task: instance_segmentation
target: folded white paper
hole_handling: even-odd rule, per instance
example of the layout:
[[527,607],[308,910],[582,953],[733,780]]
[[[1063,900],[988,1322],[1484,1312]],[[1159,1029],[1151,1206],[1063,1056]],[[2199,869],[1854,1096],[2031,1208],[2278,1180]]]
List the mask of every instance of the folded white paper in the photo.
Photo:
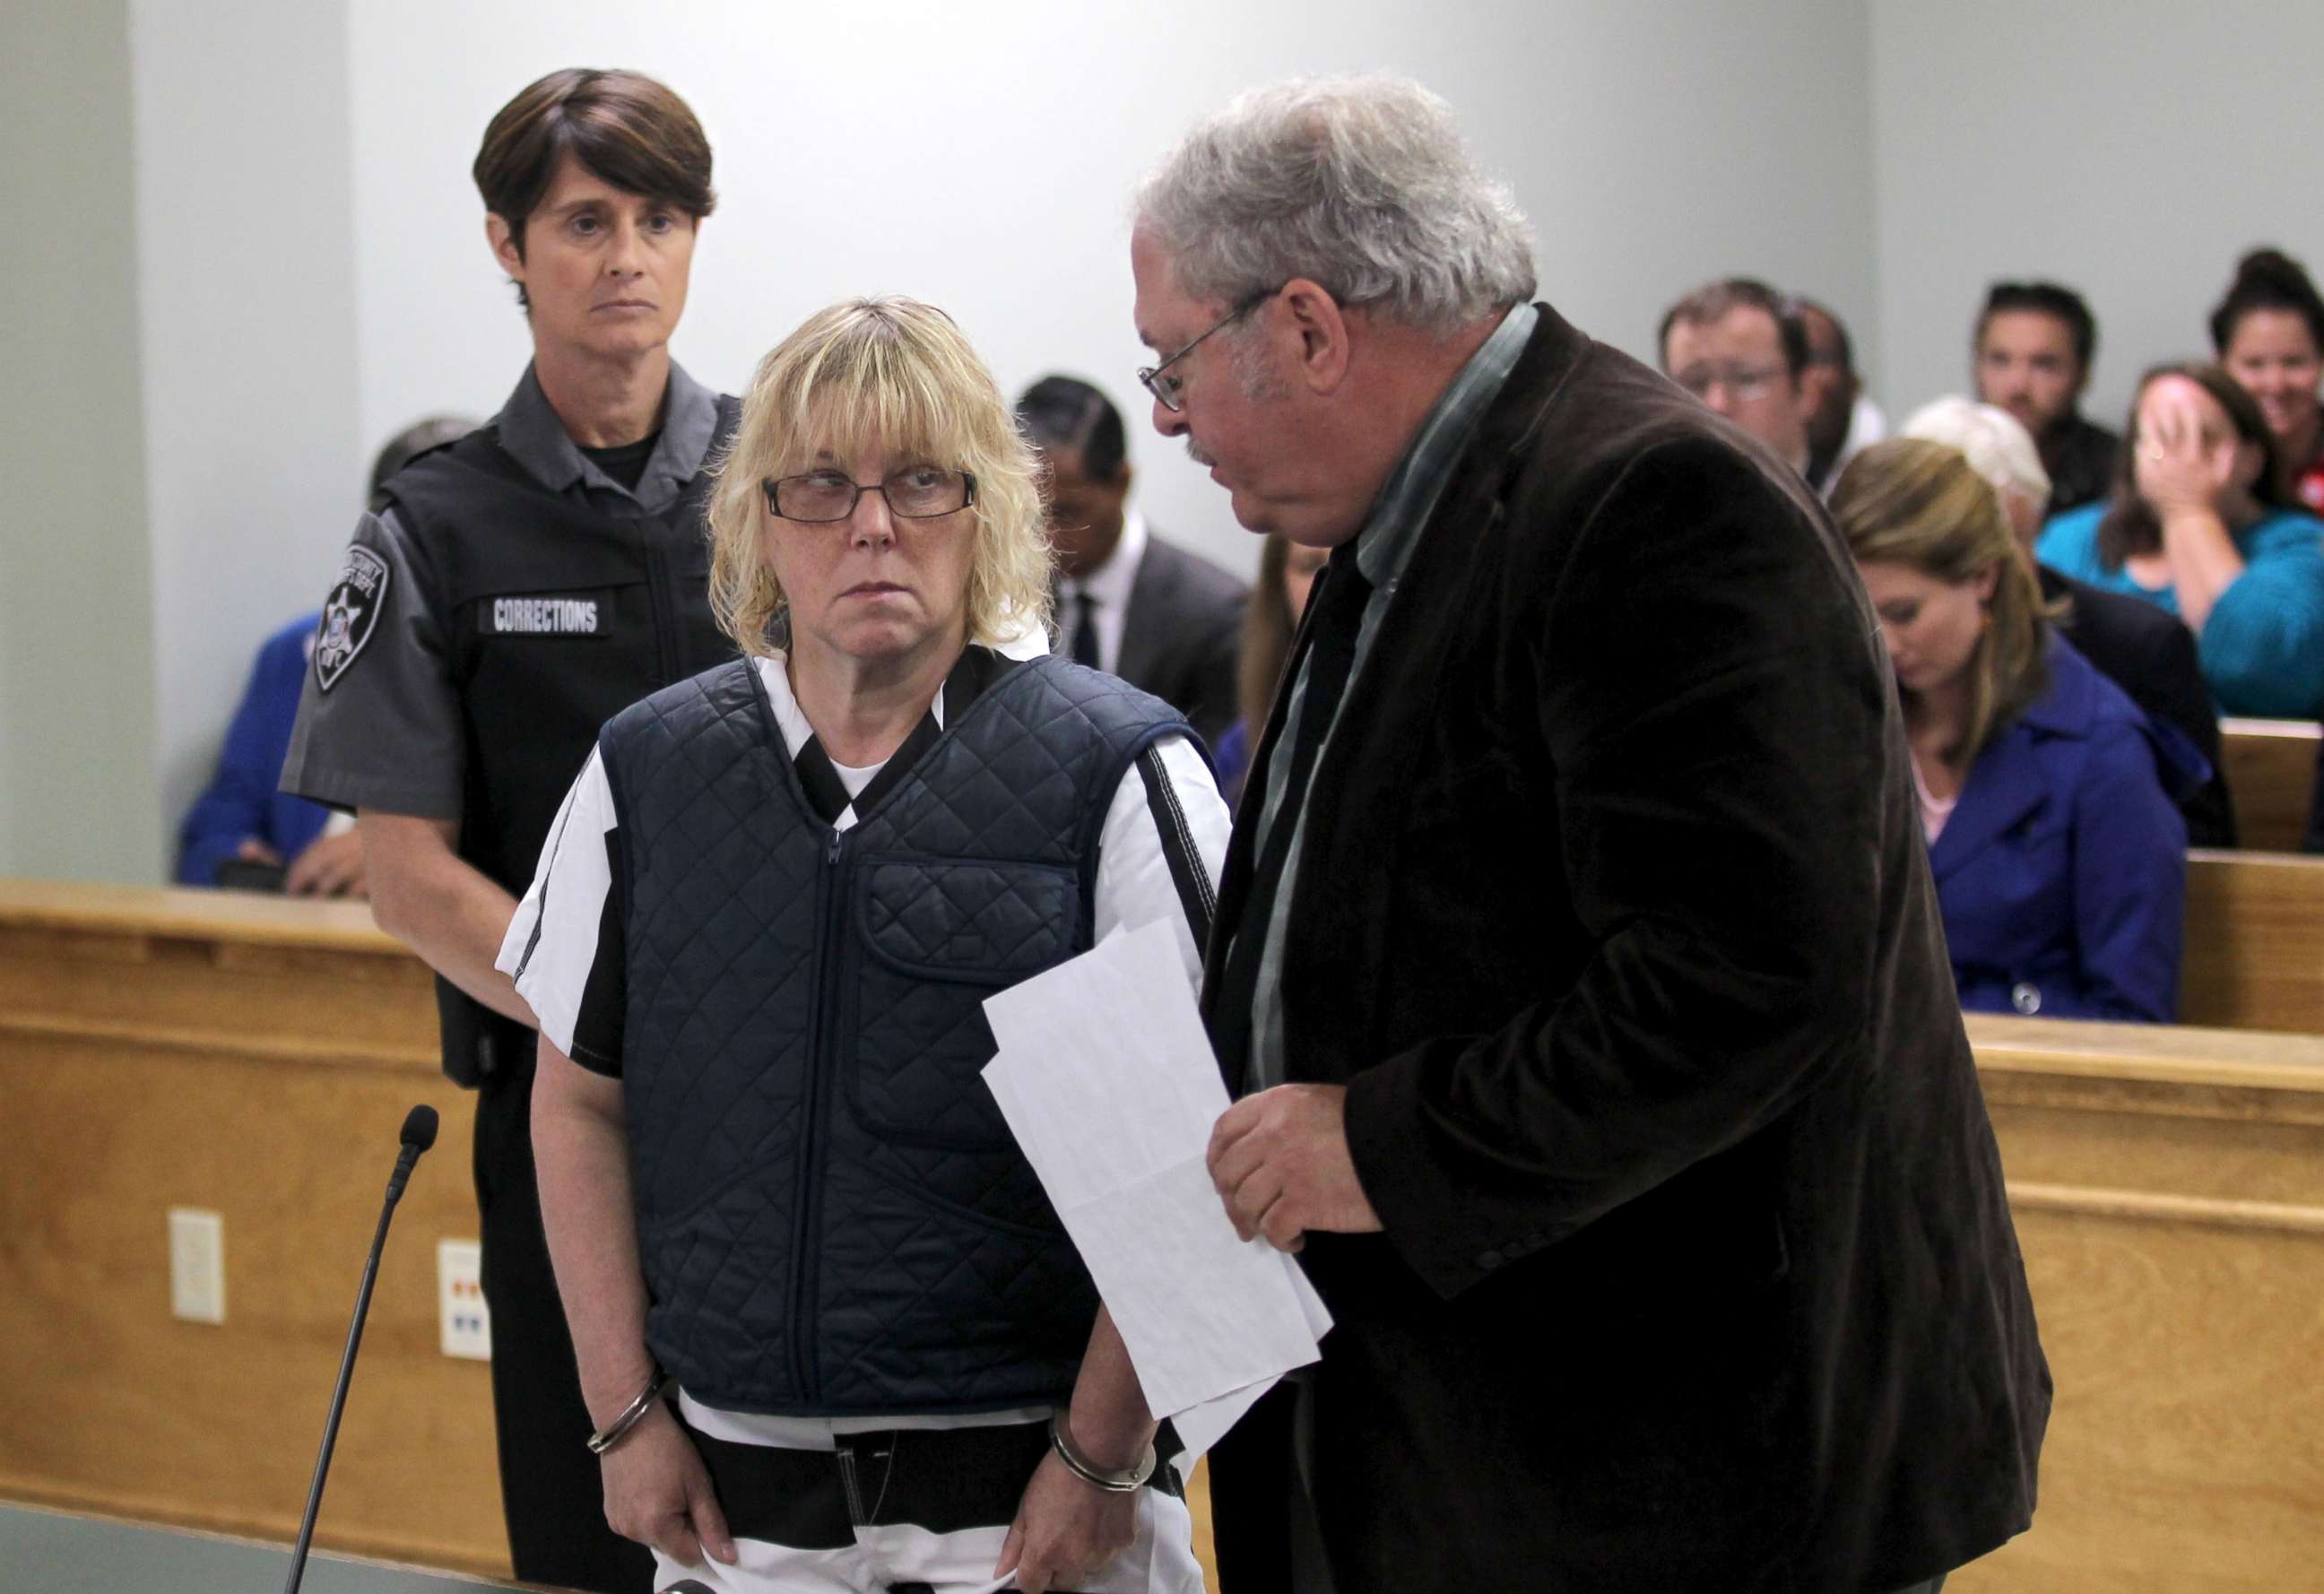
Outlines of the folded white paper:
[[1151,1410],[1174,1419],[1189,1456],[1204,1451],[1283,1373],[1314,1360],[1331,1318],[1294,1260],[1259,1239],[1240,1240],[1210,1180],[1205,1157],[1212,1128],[1230,1105],[1169,926],[1159,922],[1111,936],[1092,951],[988,1000],[983,1005],[1000,1050],[982,1075],[1095,1281],[1128,1349]]

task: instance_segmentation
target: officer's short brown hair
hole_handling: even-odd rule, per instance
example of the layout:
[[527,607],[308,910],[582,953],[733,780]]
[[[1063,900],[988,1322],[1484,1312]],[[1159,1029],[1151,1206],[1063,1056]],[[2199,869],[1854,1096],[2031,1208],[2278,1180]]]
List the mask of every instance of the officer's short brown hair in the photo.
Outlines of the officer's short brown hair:
[[654,78],[632,71],[567,69],[539,78],[502,107],[487,128],[471,171],[487,211],[503,218],[521,255],[526,221],[545,195],[560,159],[569,152],[589,171],[616,189],[665,201],[699,220],[715,209],[711,149],[697,118],[681,97]]

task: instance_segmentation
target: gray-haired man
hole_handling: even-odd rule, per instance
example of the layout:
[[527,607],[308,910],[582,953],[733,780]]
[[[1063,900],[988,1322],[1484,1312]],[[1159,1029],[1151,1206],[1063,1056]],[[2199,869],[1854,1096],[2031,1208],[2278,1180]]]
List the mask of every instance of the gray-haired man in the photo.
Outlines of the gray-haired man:
[[1536,306],[1525,223],[1469,161],[1443,104],[1408,82],[1292,83],[1249,95],[1189,135],[1139,194],[1131,256],[1155,424],[1210,464],[1245,526],[1332,550],[1250,773],[1207,959],[1204,1012],[1237,1101],[1214,1131],[1211,1171],[1237,1227],[1302,1254],[1337,1319],[1292,1422],[1236,1435],[1214,1456],[1215,1503],[1228,1594],[1277,1586],[1394,1589],[1894,1589],[1939,1577],[2025,1525],[2049,1391],[1985,1112],[1950,987],[1887,670],[1844,548],[1803,483],[1660,378]]

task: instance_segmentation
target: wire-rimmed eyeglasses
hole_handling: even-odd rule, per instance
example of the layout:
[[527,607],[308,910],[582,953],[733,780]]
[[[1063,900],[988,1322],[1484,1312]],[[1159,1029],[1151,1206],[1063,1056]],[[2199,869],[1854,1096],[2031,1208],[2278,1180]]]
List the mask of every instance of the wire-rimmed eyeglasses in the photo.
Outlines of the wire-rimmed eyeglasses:
[[1205,340],[1281,291],[1285,283],[1252,294],[1231,309],[1221,319],[1157,365],[1139,368],[1136,377],[1158,404],[1174,413],[1182,412],[1183,378],[1163,374]]

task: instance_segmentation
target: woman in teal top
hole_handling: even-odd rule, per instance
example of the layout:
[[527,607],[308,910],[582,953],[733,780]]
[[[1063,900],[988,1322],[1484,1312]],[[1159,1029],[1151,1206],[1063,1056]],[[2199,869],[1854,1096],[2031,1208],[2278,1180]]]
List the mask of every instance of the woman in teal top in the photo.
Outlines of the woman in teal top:
[[2222,370],[2207,363],[2155,366],[2142,378],[2108,500],[2059,516],[2045,526],[2035,548],[2040,562],[2074,578],[2145,599],[2180,616],[2196,632],[2205,679],[2224,714],[2314,720],[2324,706],[2324,522],[2285,503],[2277,476],[2272,435],[2253,400]]

